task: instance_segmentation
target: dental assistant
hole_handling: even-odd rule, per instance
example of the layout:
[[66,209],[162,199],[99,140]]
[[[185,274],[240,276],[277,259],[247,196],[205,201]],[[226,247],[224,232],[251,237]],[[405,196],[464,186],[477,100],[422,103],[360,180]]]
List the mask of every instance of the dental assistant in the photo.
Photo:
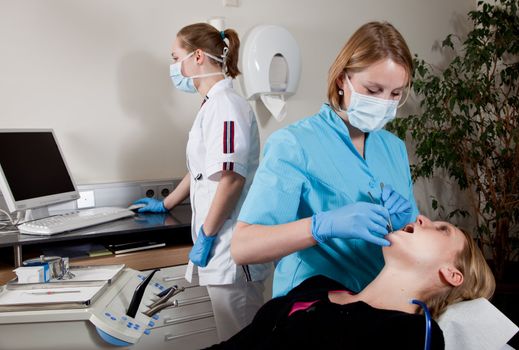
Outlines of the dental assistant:
[[318,113],[271,134],[265,146],[263,158],[239,217],[231,248],[234,260],[239,264],[277,261],[274,277],[273,296],[282,296],[309,277],[321,274],[340,282],[354,292],[359,292],[377,275],[383,266],[382,247],[390,244],[384,237],[392,229],[397,230],[407,223],[414,221],[418,213],[413,194],[413,187],[405,144],[394,135],[382,129],[385,124],[394,118],[402,96],[409,87],[412,74],[412,58],[408,47],[400,33],[390,23],[370,22],[360,27],[346,43],[330,68],[328,79],[328,103],[323,104]]
[[189,172],[171,194],[162,201],[144,198],[134,202],[147,204],[139,212],[165,212],[171,210],[189,196],[192,208],[192,238],[195,243],[190,253],[186,277],[189,282],[197,265],[200,285],[206,286],[211,300],[219,339],[224,341],[250,323],[254,315],[263,303],[263,281],[269,270],[268,265],[236,266],[230,254],[230,244],[239,211],[247,193],[258,165],[259,149],[258,130],[254,114],[246,100],[233,90],[232,81],[240,72],[237,65],[240,41],[236,32],[230,28],[220,32],[206,22],[185,26],[178,33],[172,48],[172,57],[175,63],[170,66],[170,75],[173,83],[179,90],[190,93],[199,93],[203,99],[190,132],[187,147],[187,164]]

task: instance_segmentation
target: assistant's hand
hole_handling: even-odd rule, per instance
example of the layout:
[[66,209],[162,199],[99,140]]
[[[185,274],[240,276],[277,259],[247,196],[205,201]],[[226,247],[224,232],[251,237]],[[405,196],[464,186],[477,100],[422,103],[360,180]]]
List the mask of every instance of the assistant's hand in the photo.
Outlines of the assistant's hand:
[[389,246],[390,242],[380,237],[385,236],[388,232],[386,227],[389,217],[388,211],[380,205],[364,202],[357,202],[332,210],[315,214],[312,218],[312,234],[315,240],[321,243],[331,238],[356,239],[361,239],[382,246]]
[[146,204],[146,206],[139,209],[138,210],[139,213],[149,212],[158,213],[164,213],[169,211],[165,208],[163,201],[160,201],[153,198],[142,198],[132,203],[135,204]]
[[192,249],[189,254],[189,259],[195,264],[201,267],[206,267],[210,259],[210,253],[212,249],[216,235],[210,236],[206,236],[202,226],[199,231],[196,241]]
[[390,185],[385,185],[382,190],[381,199],[383,205],[388,211],[390,215],[392,225],[394,230],[400,229],[410,222],[412,213],[411,203],[397,192],[393,190]]

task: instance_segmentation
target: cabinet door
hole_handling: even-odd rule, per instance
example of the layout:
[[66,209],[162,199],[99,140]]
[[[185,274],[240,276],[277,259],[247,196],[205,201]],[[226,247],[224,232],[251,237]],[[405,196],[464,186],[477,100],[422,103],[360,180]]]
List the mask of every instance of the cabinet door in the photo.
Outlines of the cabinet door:
[[198,274],[194,274],[190,284],[184,277],[188,265],[178,265],[180,266],[175,266],[164,268],[157,272],[155,276],[159,281],[162,284],[169,287],[170,286],[175,285],[187,287],[198,286],[199,284]]
[[178,349],[187,350],[204,348],[212,345],[218,342],[215,323],[213,317],[207,317],[202,319],[189,321],[162,327],[152,329],[150,334],[143,336],[139,342],[132,347],[132,349],[139,350],[147,350],[151,349],[158,350],[171,350]]

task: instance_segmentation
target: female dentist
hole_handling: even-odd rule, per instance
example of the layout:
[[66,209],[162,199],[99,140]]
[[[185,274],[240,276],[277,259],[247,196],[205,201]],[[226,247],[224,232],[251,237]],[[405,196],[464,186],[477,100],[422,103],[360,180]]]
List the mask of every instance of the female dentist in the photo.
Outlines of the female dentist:
[[187,146],[187,163],[189,172],[169,196],[162,201],[144,198],[134,202],[147,204],[138,212],[165,212],[171,210],[190,195],[192,210],[192,234],[194,245],[189,255],[190,261],[185,278],[191,280],[194,264],[198,266],[199,282],[207,287],[211,300],[219,338],[224,341],[250,323],[256,312],[263,304],[263,281],[269,270],[267,265],[237,266],[230,255],[230,244],[238,214],[249,188],[258,165],[259,149],[258,131],[254,113],[245,99],[236,93],[232,86],[232,79],[240,73],[237,65],[240,42],[237,33],[231,29],[220,32],[206,22],[185,26],[178,32],[172,48],[172,57],[175,63],[170,66],[170,75],[173,83],[179,90],[191,93],[198,92],[204,99],[191,129]]
[[364,25],[356,31],[339,53],[329,71],[328,84],[328,104],[323,104],[319,113],[271,134],[265,146],[264,156],[241,212],[231,248],[232,256],[238,264],[278,261],[274,275],[273,296],[282,296],[309,277],[321,274],[340,282],[354,292],[359,292],[378,274],[383,265],[381,246],[390,245],[383,237],[390,231],[400,229],[408,222],[414,221],[418,213],[414,198],[408,160],[404,142],[381,128],[394,117],[403,93],[409,87],[412,74],[412,59],[409,49],[400,33],[389,23],[372,22]]

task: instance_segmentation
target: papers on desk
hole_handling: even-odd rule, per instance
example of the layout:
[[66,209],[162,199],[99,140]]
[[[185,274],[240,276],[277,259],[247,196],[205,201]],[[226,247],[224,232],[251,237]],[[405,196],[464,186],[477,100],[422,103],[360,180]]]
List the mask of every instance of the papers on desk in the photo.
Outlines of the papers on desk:
[[125,266],[123,263],[118,265],[111,265],[89,266],[71,266],[70,271],[75,275],[70,281],[74,282],[91,281],[107,281],[110,283],[121,273]]
[[71,267],[70,270],[75,277],[65,280],[54,280],[44,283],[18,283],[16,279],[3,286],[0,290],[0,311],[7,311],[22,310],[31,308],[46,309],[52,309],[61,306],[65,306],[68,308],[82,308],[87,307],[121,274],[125,267],[124,263],[119,265],[85,266],[79,266]]
[[103,287],[103,285],[96,286],[77,287],[63,288],[49,288],[27,289],[4,290],[0,295],[0,306],[32,305],[39,304],[73,303],[88,304]]
[[108,249],[112,251],[115,254],[122,254],[139,251],[162,247],[166,246],[164,242],[157,242],[145,240],[133,242],[128,242],[120,244],[112,244],[108,245]]

